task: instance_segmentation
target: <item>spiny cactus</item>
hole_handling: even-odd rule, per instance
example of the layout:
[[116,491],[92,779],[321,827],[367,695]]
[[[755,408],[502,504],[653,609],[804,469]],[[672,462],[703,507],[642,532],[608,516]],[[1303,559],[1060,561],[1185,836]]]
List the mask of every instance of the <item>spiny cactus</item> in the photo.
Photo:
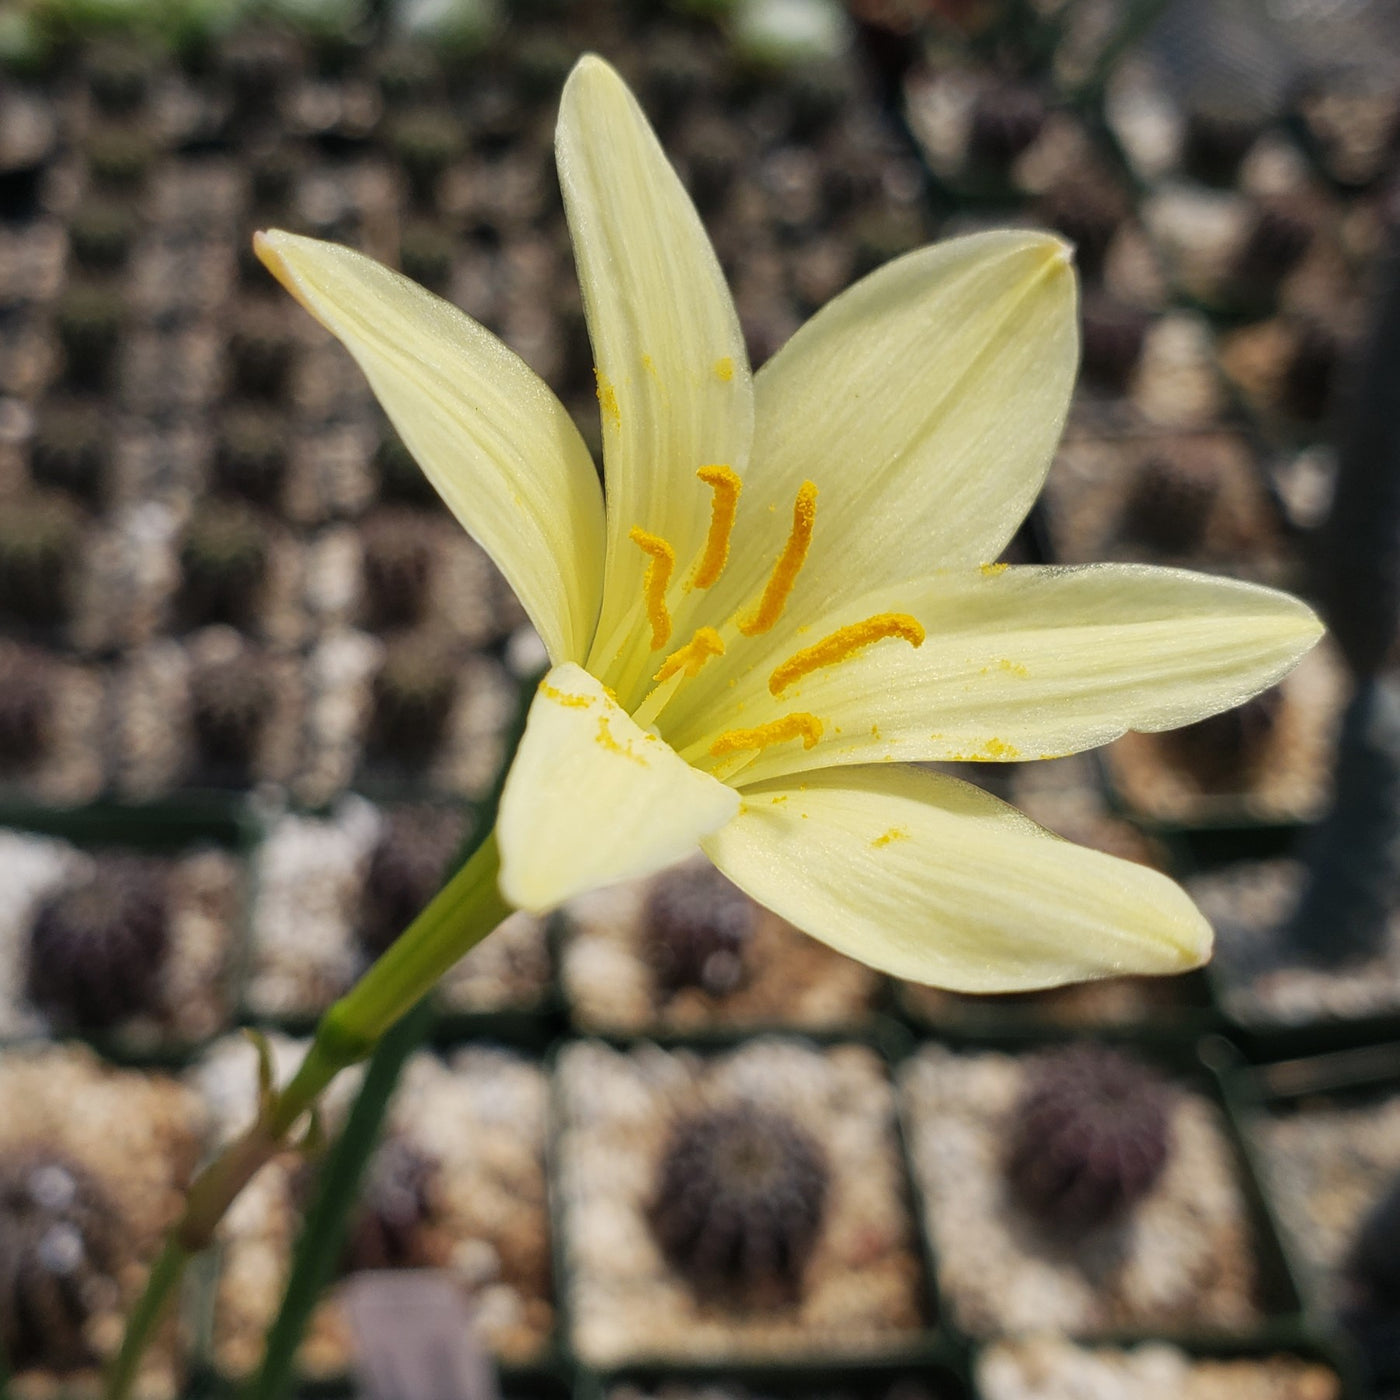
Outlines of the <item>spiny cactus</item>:
[[205,767],[238,781],[247,779],[256,763],[260,742],[275,705],[276,693],[264,658],[248,652],[240,652],[232,656],[203,662],[193,668],[190,678],[190,714],[196,745]]
[[265,314],[255,305],[249,307],[229,337],[228,354],[232,386],[236,393],[251,399],[279,400],[285,395],[295,353],[295,345],[278,311],[268,308]]
[[432,1218],[441,1164],[402,1136],[391,1136],[376,1150],[361,1190],[359,1207],[351,1222],[342,1265],[348,1271],[394,1268],[421,1268],[440,1262],[430,1257],[422,1229]]
[[686,987],[697,987],[714,996],[722,996],[738,988],[745,976],[744,954],[757,922],[757,906],[709,863],[665,871],[652,884],[642,915],[645,956],[659,992],[666,997]]
[[69,384],[85,389],[106,389],[109,385],[126,318],[125,304],[120,293],[112,287],[94,283],[74,283],[65,291],[56,308],[55,325],[64,353],[65,373]]
[[1154,455],[1141,464],[1125,500],[1121,528],[1126,538],[1165,554],[1182,555],[1201,547],[1220,493],[1220,475],[1217,461],[1207,452],[1182,442],[1172,449],[1170,455]]
[[1400,1177],[1396,1177],[1361,1220],[1340,1269],[1344,1295],[1339,1312],[1341,1321],[1356,1345],[1373,1382],[1393,1381],[1400,1376]]
[[64,623],[70,612],[72,582],[77,566],[82,528],[81,514],[68,498],[58,493],[36,494],[10,502],[0,512],[0,614],[38,628]]
[[0,639],[0,774],[12,774],[24,771],[42,758],[48,743],[48,724],[53,702],[53,673],[47,654],[37,649]]
[[43,1366],[60,1372],[94,1362],[83,1331],[97,1304],[113,1297],[121,1250],[117,1213],[88,1173],[69,1160],[50,1151],[37,1149],[0,1155],[0,1350],[15,1369]]
[[252,621],[266,566],[269,545],[267,527],[253,509],[235,501],[211,501],[196,512],[189,523],[181,550],[183,584],[180,606],[190,624],[224,623],[245,627]]
[[973,109],[969,139],[969,153],[974,163],[983,167],[1004,172],[1039,136],[1046,118],[1044,98],[1033,88],[1022,83],[1002,81],[989,85],[977,98]]
[[40,486],[60,489],[89,504],[96,504],[101,497],[108,464],[110,447],[110,413],[101,399],[56,400],[46,405],[39,418],[31,450],[31,475]]
[[284,418],[271,407],[246,404],[231,407],[221,422],[214,467],[215,482],[223,490],[262,505],[271,505],[277,501],[286,476],[290,431]]
[[91,877],[56,894],[41,906],[30,929],[27,992],[34,1004],[66,1026],[95,1031],[105,1030],[132,1016],[156,1011],[160,1006],[162,974],[169,937],[167,870],[162,862],[122,855],[98,856]]
[[426,610],[434,554],[429,519],[422,511],[384,506],[367,516],[361,526],[365,622],[376,631],[412,625],[423,620]]
[[405,112],[394,121],[389,132],[389,142],[404,171],[413,198],[420,206],[430,207],[434,200],[437,184],[441,176],[462,149],[463,135],[461,125],[448,110],[426,106]]
[[1123,1216],[1151,1190],[1168,1162],[1171,1149],[1170,1097],[1167,1085],[1152,1069],[1122,1053],[1097,1044],[1085,1043],[1041,1054],[1027,1065],[1024,1087],[1008,1124],[1006,1174],[1013,1196],[1039,1221],[1050,1230],[1073,1232],[1105,1224]]
[[421,630],[394,638],[387,645],[385,658],[374,684],[372,717],[366,744],[374,753],[414,767],[427,762],[440,746],[456,695],[458,670],[452,647],[435,634]]
[[1160,741],[1172,759],[1190,772],[1204,791],[1237,791],[1248,784],[1256,771],[1282,711],[1284,696],[1280,688],[1274,687],[1233,708],[1163,734]]
[[698,1112],[675,1123],[658,1167],[647,1215],[653,1235],[667,1261],[701,1296],[751,1306],[778,1306],[800,1297],[805,1269],[823,1225],[830,1189],[830,1170],[820,1143],[786,1114],[747,1101]]
[[449,860],[459,843],[462,825],[453,813],[431,808],[399,808],[388,813],[369,862],[357,922],[357,935],[366,952],[375,958],[384,951],[424,908],[443,882]]
[[122,200],[90,198],[78,207],[69,219],[68,232],[70,247],[74,261],[79,267],[92,272],[113,272],[125,266],[137,229],[137,217],[130,204]]

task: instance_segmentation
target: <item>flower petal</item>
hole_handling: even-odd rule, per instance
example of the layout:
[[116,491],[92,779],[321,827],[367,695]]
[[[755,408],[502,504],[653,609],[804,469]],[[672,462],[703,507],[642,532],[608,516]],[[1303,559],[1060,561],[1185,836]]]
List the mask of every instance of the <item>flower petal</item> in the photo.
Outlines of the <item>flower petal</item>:
[[352,352],[402,439],[455,516],[493,558],[522,603],[555,662],[582,659],[591,641],[601,596],[604,534],[602,498],[593,461],[568,413],[547,386],[506,346],[458,309],[360,253],[341,246],[273,230],[256,236],[257,253],[287,289]]
[[711,490],[695,476],[700,467],[719,464],[743,472],[752,436],[752,386],[746,351],[730,293],[700,219],[631,93],[610,66],[588,55],[576,65],[563,94],[556,141],[558,166],[599,379],[608,503],[606,584],[597,640],[587,667],[613,684],[627,704],[636,686],[655,667],[646,627],[640,624],[647,557],[628,536],[634,526],[663,539],[675,550],[677,596],[704,546],[711,516]]
[[814,542],[788,607],[809,613],[849,595],[852,578],[867,588],[914,570],[971,566],[995,560],[1039,493],[1064,422],[1078,362],[1075,279],[1065,243],[1047,234],[1002,230],[944,241],[899,258],[858,282],[815,315],[755,376],[756,414],[752,462],[735,531],[734,562],[710,601],[727,615],[757,595],[783,541],[797,491],[808,478],[818,487]]
[[[752,668],[732,685],[703,673],[678,694],[666,737],[685,757],[700,764],[720,729],[759,726],[793,711],[811,713],[822,723],[822,740],[809,750],[793,742],[763,750],[741,774],[727,769],[726,780],[741,785],[801,769],[871,761],[951,759],[1008,760],[1059,756],[1108,742],[1130,729],[1158,731],[1183,725],[1243,702],[1287,673],[1322,634],[1322,624],[1304,603],[1278,590],[1174,569],[1104,564],[1072,568],[1012,567],[942,573],[857,598],[798,632],[795,619],[776,629],[766,653],[745,653]],[[917,649],[901,637],[886,638],[801,677],[773,697],[768,682],[780,661],[847,624],[889,612],[909,615],[927,631]]]
[[969,784],[935,773],[897,766],[849,768],[810,774],[802,784],[770,782],[745,792],[740,815],[701,844],[722,871],[752,897],[837,950],[893,975],[966,992],[1017,991],[1112,975],[1176,973],[1197,966],[1210,955],[1211,927],[1175,883],[1145,867],[1062,841],[1019,812]]
[[553,668],[540,685],[529,714],[526,730],[504,787],[497,830],[502,862],[500,889],[511,905],[539,914],[576,894],[657,870],[694,850],[700,839],[731,819],[740,802],[734,790],[684,763],[665,743],[638,727],[595,678],[573,664]]

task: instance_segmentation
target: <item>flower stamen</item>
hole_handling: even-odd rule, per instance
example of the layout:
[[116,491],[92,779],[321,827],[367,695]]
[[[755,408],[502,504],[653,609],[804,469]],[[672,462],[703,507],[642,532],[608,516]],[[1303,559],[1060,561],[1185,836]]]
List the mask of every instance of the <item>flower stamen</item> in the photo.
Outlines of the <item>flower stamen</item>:
[[738,498],[742,487],[741,478],[728,466],[721,463],[699,467],[697,475],[713,492],[711,520],[704,550],[689,584],[691,588],[707,589],[717,581],[727,562],[731,535],[736,515]]
[[629,538],[650,557],[643,583],[647,613],[652,629],[651,650],[661,650],[671,637],[672,625],[666,601],[666,593],[675,564],[675,552],[673,547],[661,537],[634,526],[629,533]]
[[657,683],[663,682],[683,670],[687,678],[694,678],[710,657],[723,655],[725,650],[723,641],[716,628],[705,626],[698,629],[690,641],[669,655],[652,678]]
[[816,670],[837,664],[861,649],[885,638],[900,637],[917,649],[925,640],[925,628],[908,614],[883,613],[840,628],[814,645],[799,651],[775,668],[769,679],[769,690],[775,697],[800,678]]
[[738,620],[738,629],[746,636],[755,636],[771,630],[780,617],[797,576],[805,561],[813,534],[817,487],[808,479],[799,489],[794,506],[792,528],[755,611]]
[[720,757],[749,749],[762,750],[773,744],[801,737],[805,749],[811,749],[819,740],[824,729],[820,719],[810,713],[797,712],[768,723],[751,728],[730,730],[723,733],[711,744],[709,752],[712,757]]

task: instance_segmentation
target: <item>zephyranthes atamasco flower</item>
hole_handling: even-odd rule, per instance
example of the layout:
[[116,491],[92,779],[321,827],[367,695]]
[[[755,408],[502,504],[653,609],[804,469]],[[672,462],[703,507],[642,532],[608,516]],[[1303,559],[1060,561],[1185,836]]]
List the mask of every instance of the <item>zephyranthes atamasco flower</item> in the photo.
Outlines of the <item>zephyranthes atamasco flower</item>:
[[530,615],[551,657],[504,791],[497,831],[500,891],[511,905],[540,912],[597,885],[646,874],[700,846],[731,879],[763,903],[836,948],[897,975],[976,992],[1022,989],[1112,973],[1184,970],[1207,957],[1211,930],[1178,887],[1154,871],[1064,842],[973,786],[912,764],[928,760],[1019,760],[1065,755],[1137,730],[1173,728],[1237,704],[1280,678],[1319,637],[1310,609],[1281,592],[1177,570],[1136,566],[1010,567],[994,563],[1040,489],[1063,424],[1077,365],[1076,286],[1069,247],[1051,235],[1009,230],[958,238],[898,258],[838,297],[752,375],[731,296],[695,211],[628,89],[603,61],[584,58],[563,93],[556,152],[596,361],[607,493],[579,433],[556,396],[497,339],[452,306],[354,251],[277,231],[259,236],[259,252],[278,277],[354,354],[403,439],[453,512],[496,561]]

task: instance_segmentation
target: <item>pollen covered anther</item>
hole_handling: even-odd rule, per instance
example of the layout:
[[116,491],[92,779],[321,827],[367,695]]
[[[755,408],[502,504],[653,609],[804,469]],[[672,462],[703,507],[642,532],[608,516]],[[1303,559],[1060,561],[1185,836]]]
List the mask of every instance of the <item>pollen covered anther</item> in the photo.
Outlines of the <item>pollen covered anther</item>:
[[710,657],[724,654],[724,643],[717,630],[712,627],[700,627],[689,642],[669,655],[652,678],[656,682],[665,682],[683,669],[687,678],[694,678]]
[[800,678],[816,670],[836,664],[848,658],[858,650],[889,637],[900,637],[917,649],[925,639],[925,628],[908,614],[883,613],[840,628],[814,645],[801,650],[774,669],[769,678],[769,690],[775,697]]
[[812,749],[823,733],[822,721],[810,713],[798,712],[768,723],[751,728],[726,731],[712,743],[709,752],[713,758],[751,749],[762,750],[773,744],[801,737],[805,749]]
[[650,557],[644,580],[644,590],[647,613],[652,629],[651,650],[661,650],[671,638],[672,625],[666,599],[666,593],[675,566],[675,550],[667,541],[638,527],[632,527],[628,537]]
[[730,540],[737,510],[737,504],[742,485],[740,478],[728,465],[712,464],[698,468],[697,475],[713,492],[711,521],[703,553],[689,584],[691,588],[708,589],[718,580],[728,559]]
[[746,636],[760,635],[771,629],[780,617],[797,576],[805,561],[813,536],[817,490],[815,484],[808,479],[799,489],[794,506],[792,527],[787,541],[755,610],[737,621],[739,631]]

